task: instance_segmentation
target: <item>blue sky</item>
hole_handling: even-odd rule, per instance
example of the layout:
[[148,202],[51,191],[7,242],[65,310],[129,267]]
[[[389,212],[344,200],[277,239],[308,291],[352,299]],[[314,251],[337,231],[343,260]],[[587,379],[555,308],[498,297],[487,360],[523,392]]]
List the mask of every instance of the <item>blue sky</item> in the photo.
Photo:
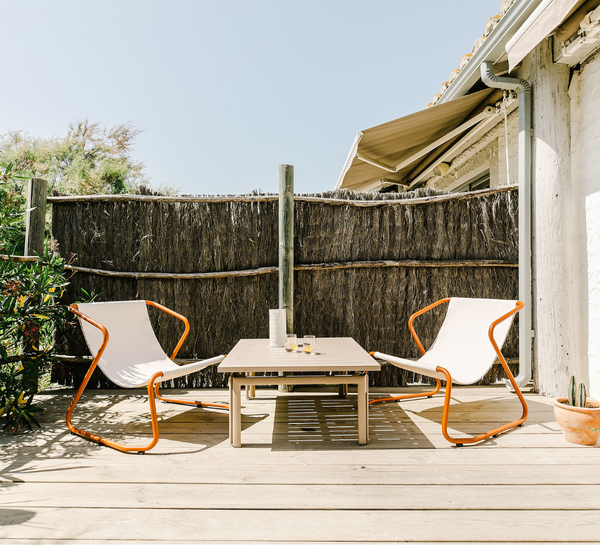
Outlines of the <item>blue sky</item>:
[[144,164],[153,183],[174,185],[187,194],[221,194],[250,192],[255,189],[277,192],[278,164],[294,164],[296,193],[315,192],[333,189],[356,132],[424,108],[482,33],[487,18],[499,12],[499,0],[244,0],[5,0],[0,3],[3,84],[0,89],[0,131],[23,129],[42,137],[64,134],[70,121],[87,118],[108,127],[127,122],[144,131],[137,139],[134,156]]

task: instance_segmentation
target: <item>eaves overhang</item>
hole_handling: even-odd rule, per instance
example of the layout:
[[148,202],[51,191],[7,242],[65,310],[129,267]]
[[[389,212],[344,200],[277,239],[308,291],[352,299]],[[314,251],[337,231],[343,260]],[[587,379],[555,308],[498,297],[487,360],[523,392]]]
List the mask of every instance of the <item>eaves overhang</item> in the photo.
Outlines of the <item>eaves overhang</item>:
[[496,62],[504,56],[506,44],[543,0],[517,0],[511,7],[474,55],[435,104],[442,104],[463,96],[467,94],[480,79],[480,64],[486,61]]

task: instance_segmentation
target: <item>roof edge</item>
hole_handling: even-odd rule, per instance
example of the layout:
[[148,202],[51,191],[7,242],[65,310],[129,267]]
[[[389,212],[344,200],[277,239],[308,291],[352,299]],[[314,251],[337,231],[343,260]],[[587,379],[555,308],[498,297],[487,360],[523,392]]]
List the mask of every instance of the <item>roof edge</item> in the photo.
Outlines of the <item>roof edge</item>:
[[543,0],[517,0],[511,7],[474,55],[452,83],[436,103],[436,105],[445,103],[465,95],[480,78],[479,68],[482,62],[488,61],[494,62],[505,53],[505,45]]

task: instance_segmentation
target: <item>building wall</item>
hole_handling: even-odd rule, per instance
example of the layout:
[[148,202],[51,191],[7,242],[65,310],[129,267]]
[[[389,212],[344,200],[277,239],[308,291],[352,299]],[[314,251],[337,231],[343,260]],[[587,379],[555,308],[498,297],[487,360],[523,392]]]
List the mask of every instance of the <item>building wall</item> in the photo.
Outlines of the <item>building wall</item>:
[[572,126],[573,139],[576,146],[573,156],[573,170],[576,178],[576,182],[581,189],[585,212],[585,246],[587,250],[588,339],[590,396],[600,398],[600,54],[596,53],[583,64],[580,71],[578,100],[572,96],[575,101],[574,107],[579,109],[578,119]]
[[573,235],[573,188],[571,172],[571,106],[570,93],[571,71],[567,65],[554,63],[550,44],[544,39],[530,54],[530,82],[532,90],[532,234],[531,245],[532,267],[533,359],[535,390],[552,398],[567,392],[570,375],[582,376],[580,364],[587,356],[581,353],[581,332],[576,329],[573,318],[579,312],[574,294],[581,275],[572,268],[575,251]]

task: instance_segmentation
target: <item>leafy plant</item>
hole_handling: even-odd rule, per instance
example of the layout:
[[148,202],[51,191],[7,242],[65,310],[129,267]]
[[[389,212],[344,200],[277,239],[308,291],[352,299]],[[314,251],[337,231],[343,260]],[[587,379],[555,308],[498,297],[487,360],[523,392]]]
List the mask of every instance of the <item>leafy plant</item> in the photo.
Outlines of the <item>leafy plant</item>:
[[40,426],[35,416],[41,410],[32,402],[38,391],[40,378],[48,368],[53,358],[53,335],[55,328],[65,320],[65,308],[56,302],[67,282],[63,274],[64,260],[47,248],[44,255],[33,261],[24,261],[12,255],[22,233],[20,226],[24,214],[22,188],[18,182],[23,178],[13,163],[0,163],[0,252],[9,254],[0,256],[0,415],[5,417],[4,429],[18,432],[25,427],[31,429],[31,423]]

